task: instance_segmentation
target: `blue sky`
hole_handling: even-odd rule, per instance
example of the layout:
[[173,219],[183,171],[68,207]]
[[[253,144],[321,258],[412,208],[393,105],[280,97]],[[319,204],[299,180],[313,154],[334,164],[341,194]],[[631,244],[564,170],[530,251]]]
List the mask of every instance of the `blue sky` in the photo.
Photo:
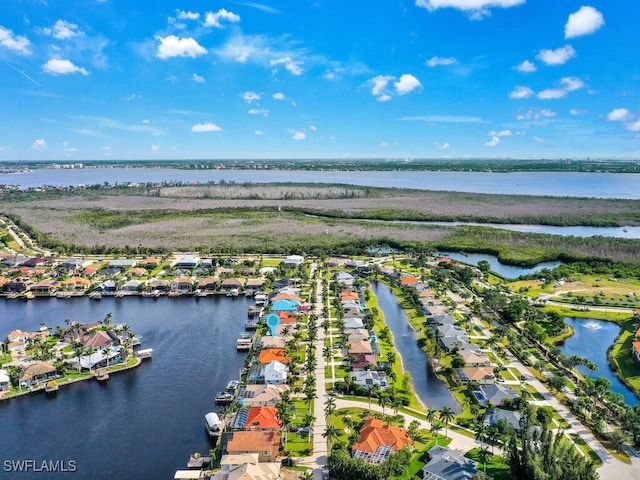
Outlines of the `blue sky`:
[[226,1],[16,0],[3,2],[0,18],[0,160],[175,159],[260,158],[488,158],[640,158],[640,1],[584,0],[412,0]]

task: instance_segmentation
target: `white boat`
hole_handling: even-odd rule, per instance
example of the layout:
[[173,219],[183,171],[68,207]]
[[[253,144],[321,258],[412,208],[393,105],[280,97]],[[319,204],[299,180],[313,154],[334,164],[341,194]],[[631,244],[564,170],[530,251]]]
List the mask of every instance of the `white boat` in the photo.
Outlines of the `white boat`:
[[219,437],[221,433],[222,428],[222,424],[219,417],[217,413],[213,412],[210,412],[205,415],[205,427],[207,434],[211,437]]
[[257,306],[264,305],[268,302],[268,295],[264,293],[259,293],[254,296],[255,301]]
[[232,391],[236,389],[240,385],[240,381],[238,380],[232,380],[227,384],[226,388],[228,391]]

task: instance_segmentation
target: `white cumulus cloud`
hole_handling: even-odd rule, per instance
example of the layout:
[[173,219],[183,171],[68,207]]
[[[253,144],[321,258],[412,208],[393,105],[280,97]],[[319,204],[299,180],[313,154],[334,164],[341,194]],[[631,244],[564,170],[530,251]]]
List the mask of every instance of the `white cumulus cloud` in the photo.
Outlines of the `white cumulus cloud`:
[[43,139],[36,139],[31,146],[32,149],[44,149],[48,147],[48,146],[45,140]]
[[270,66],[284,65],[287,70],[294,75],[297,76],[301,75],[303,72],[302,66],[302,62],[298,61],[294,61],[290,56],[282,57],[270,60]]
[[409,93],[417,88],[421,87],[421,84],[418,79],[414,76],[410,74],[403,74],[398,81],[393,84],[398,95],[404,95]]
[[256,135],[264,135],[264,131],[260,130],[255,130],[254,133]]
[[625,108],[616,108],[609,112],[606,117],[608,121],[628,121],[631,117],[631,113]]
[[152,151],[156,151],[160,150],[160,146],[158,145],[151,145],[151,147],[150,147]]
[[243,101],[244,100],[250,104],[254,102],[255,101],[259,101],[261,97],[258,93],[251,91],[247,91],[242,94]]
[[165,37],[156,36],[156,38],[160,43],[157,50],[156,56],[161,59],[165,59],[175,57],[189,57],[194,58],[207,53],[207,50],[199,44],[194,38],[186,37],[180,37],[173,35],[169,35]]
[[525,60],[513,68],[518,71],[524,73],[531,73],[537,71],[537,69],[536,65],[528,60]]
[[500,138],[497,136],[493,136],[492,138],[484,143],[485,146],[492,147],[497,147],[500,143]]
[[304,132],[298,131],[294,131],[292,137],[292,139],[298,141],[303,140],[306,138],[306,134]]
[[546,89],[538,93],[538,98],[543,100],[548,99],[557,99],[566,97],[568,93],[582,88],[585,86],[584,82],[580,79],[576,77],[563,77],[559,82],[559,87],[551,89]]
[[496,136],[499,137],[508,136],[512,136],[513,134],[508,128],[507,130],[497,131],[493,130],[489,132],[488,131],[488,136],[492,136],[492,137]]
[[640,120],[638,120],[636,121],[625,124],[625,128],[630,131],[636,132],[640,131]]
[[539,60],[548,65],[553,66],[561,65],[565,63],[575,56],[575,51],[572,46],[566,44],[566,46],[553,50],[549,49],[545,49],[541,50],[537,56]]
[[435,145],[437,149],[442,150],[447,150],[450,148],[450,144],[447,142],[442,143],[438,142],[436,142]]
[[43,71],[50,74],[55,75],[65,75],[70,74],[79,73],[86,76],[88,74],[87,70],[72,63],[70,60],[66,59],[53,58],[46,62],[43,66]]
[[371,93],[375,96],[382,95],[386,89],[388,84],[393,78],[392,76],[384,75],[380,75],[369,80],[373,84]]
[[188,11],[182,11],[178,10],[177,12],[177,16],[179,19],[186,20],[196,20],[201,16],[199,15],[201,14]]
[[282,93],[277,92],[272,95],[272,98],[276,100],[282,101],[286,99],[286,96]]
[[262,115],[266,117],[269,115],[269,111],[265,109],[249,109],[248,112],[251,115]]
[[604,25],[604,18],[601,12],[590,6],[582,6],[579,10],[569,15],[568,20],[565,26],[565,38],[572,38],[592,34]]
[[554,111],[547,109],[542,109],[540,110],[529,110],[523,114],[519,114],[515,117],[519,120],[537,120],[545,118],[552,118],[558,116]]
[[31,53],[30,46],[30,41],[26,37],[14,34],[13,31],[0,26],[0,46],[15,52],[27,55]]
[[531,97],[534,93],[532,89],[528,87],[524,86],[516,86],[509,96],[513,99],[525,99]]
[[52,28],[42,29],[44,34],[51,35],[55,38],[63,40],[79,36],[85,34],[79,28],[77,24],[74,24],[60,19],[56,21]]
[[195,73],[193,73],[192,78],[196,83],[205,83],[205,78]]
[[222,22],[231,23],[237,23],[241,21],[240,16],[223,8],[215,12],[207,12],[205,16],[204,25],[209,27],[222,28]]
[[415,0],[416,6],[422,7],[432,11],[442,8],[454,8],[465,12],[469,15],[471,19],[478,20],[490,15],[490,8],[510,8],[525,3],[526,0]]
[[210,122],[206,122],[204,123],[196,124],[192,126],[191,131],[197,133],[222,131],[222,128],[215,124]]
[[572,116],[576,116],[583,115],[586,113],[586,110],[582,109],[578,109],[572,108],[569,112]]
[[430,67],[443,66],[448,66],[457,64],[459,62],[453,57],[442,57],[434,56],[425,62],[426,65]]

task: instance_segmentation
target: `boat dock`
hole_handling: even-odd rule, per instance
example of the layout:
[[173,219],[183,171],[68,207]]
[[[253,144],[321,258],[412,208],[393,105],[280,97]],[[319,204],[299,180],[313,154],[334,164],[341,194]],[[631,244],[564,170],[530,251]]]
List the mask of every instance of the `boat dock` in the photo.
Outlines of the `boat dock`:
[[135,355],[136,355],[136,357],[142,360],[145,359],[151,359],[153,354],[153,350],[152,348],[148,348],[146,349],[142,349],[137,351]]
[[242,351],[247,351],[251,349],[253,342],[253,335],[246,333],[241,333],[239,337],[237,338],[236,342],[237,350]]

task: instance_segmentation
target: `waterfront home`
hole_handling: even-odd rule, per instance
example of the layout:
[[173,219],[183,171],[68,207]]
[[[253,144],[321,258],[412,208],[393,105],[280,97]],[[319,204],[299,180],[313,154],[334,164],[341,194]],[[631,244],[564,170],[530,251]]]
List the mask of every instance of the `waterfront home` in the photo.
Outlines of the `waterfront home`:
[[143,282],[139,280],[136,280],[133,279],[126,281],[122,286],[120,290],[123,292],[132,294],[135,293],[139,292],[142,290]]
[[428,452],[429,460],[422,470],[423,474],[423,480],[469,480],[477,474],[477,462],[467,458],[464,456],[465,452],[441,446],[434,446]]
[[154,279],[147,283],[146,291],[152,292],[156,290],[159,292],[167,293],[170,290],[171,286],[170,282],[166,280]]
[[257,385],[247,385],[241,387],[238,393],[238,405],[248,407],[255,406],[275,406],[277,402],[281,399],[282,393],[290,389],[288,385],[280,384],[261,384]]
[[2,393],[6,392],[10,390],[10,377],[7,371],[3,369],[0,369],[0,393]]
[[277,314],[280,319],[280,324],[289,324],[289,326],[294,326],[297,322],[297,317],[291,314],[291,312],[283,311],[273,312]]
[[221,290],[226,291],[238,290],[244,286],[244,282],[242,279],[238,278],[227,278],[222,281],[222,282],[220,286]]
[[344,318],[343,319],[344,325],[344,329],[347,330],[357,330],[364,329],[364,323],[362,319],[363,318],[355,317],[346,317]]
[[279,361],[273,360],[266,365],[263,370],[262,375],[265,384],[282,384],[286,383],[289,369],[286,365]]
[[407,430],[399,427],[385,424],[382,420],[367,416],[365,422],[360,430],[360,435],[359,439],[352,447],[352,454],[353,458],[359,458],[363,459],[365,463],[374,464],[380,464],[387,460],[390,455],[404,448],[412,448],[414,443],[409,437]]
[[300,266],[304,261],[304,257],[300,255],[289,255],[284,259],[282,263],[286,266],[295,266],[293,267]]
[[59,266],[60,267],[67,270],[78,270],[83,268],[89,265],[92,262],[90,261],[78,258],[70,258],[60,263]]
[[191,255],[186,255],[181,257],[177,260],[173,266],[180,269],[192,269],[198,267],[202,261],[199,257]]
[[246,418],[242,427],[248,430],[280,430],[281,426],[281,423],[278,417],[278,410],[272,406],[255,406],[249,408],[246,412]]
[[260,289],[264,286],[265,280],[264,278],[248,278],[246,282],[245,286],[247,289],[256,290]]
[[504,404],[506,400],[512,401],[518,397],[518,392],[503,384],[491,383],[492,384],[480,385],[473,388],[472,392],[481,405],[491,404],[494,405],[500,405]]
[[47,294],[49,295],[62,286],[61,282],[54,280],[50,279],[46,279],[32,285],[30,289],[34,294]]
[[289,359],[287,357],[284,349],[276,348],[268,348],[260,351],[258,358],[258,362],[262,364],[267,364],[275,360],[282,363],[289,363]]
[[117,283],[113,280],[106,280],[98,285],[95,289],[94,291],[101,293],[115,293],[117,289]]
[[379,385],[382,389],[388,387],[388,382],[387,378],[386,373],[381,371],[367,370],[361,371],[354,371],[349,374],[354,379],[354,383],[362,387],[366,388],[370,388],[374,385]]
[[7,266],[17,266],[28,260],[27,256],[20,254],[2,254],[0,257],[0,264]]
[[373,354],[372,346],[370,341],[366,340],[359,341],[349,342],[347,352],[349,356],[354,356],[360,354]]
[[348,340],[349,342],[353,342],[365,340],[369,340],[370,339],[370,335],[369,331],[363,328],[361,329],[355,329],[349,330],[348,335]]
[[0,292],[3,292],[5,288],[5,286],[9,283],[10,279],[5,277],[0,277]]
[[84,347],[88,349],[98,349],[112,346],[121,344],[117,336],[113,331],[109,330],[97,330],[82,336],[81,342]]
[[62,285],[64,290],[83,291],[87,290],[91,285],[92,282],[88,279],[83,277],[75,276],[62,281]]
[[635,360],[640,363],[640,341],[634,341],[636,342],[632,342],[632,354]]
[[21,293],[29,290],[33,283],[31,279],[27,277],[18,277],[8,282],[5,286],[4,291],[11,293]]
[[233,433],[230,440],[226,443],[226,454],[231,455],[235,455],[257,453],[259,462],[272,462],[276,461],[279,451],[281,439],[280,432],[274,431],[239,431]]
[[473,366],[469,367],[465,367],[456,369],[457,376],[460,381],[464,383],[475,382],[482,385],[494,383],[496,378],[492,367],[478,367]]
[[277,462],[259,462],[258,454],[244,454],[242,455],[226,455],[222,456],[220,463],[224,480],[266,480],[279,479],[281,465]]
[[336,283],[341,284],[348,286],[354,285],[353,284],[355,279],[353,275],[347,272],[342,271],[338,271],[335,275],[335,279]]
[[172,292],[184,293],[188,293],[191,291],[193,283],[193,279],[186,277],[178,277],[171,281],[170,288]]
[[[428,320],[428,324],[436,326],[455,326],[456,321],[454,317],[452,316],[445,310],[443,313],[432,313]],[[429,307],[434,309],[437,307]]]
[[259,338],[257,343],[261,348],[266,349],[284,349],[287,341],[285,337],[279,336],[275,336],[266,335],[268,336],[263,336]]
[[30,388],[40,383],[43,383],[52,379],[59,378],[61,375],[51,361],[39,361],[25,367],[19,380],[19,384],[21,388]]
[[205,291],[214,291],[217,289],[218,279],[217,277],[206,277],[199,280],[198,281],[198,288]]
[[378,367],[377,362],[375,355],[371,354],[358,354],[351,356],[351,359],[346,361],[347,365],[351,367],[353,371],[374,370]]
[[82,370],[92,370],[109,366],[120,363],[124,360],[123,349],[117,345],[94,350],[89,350],[91,353],[77,357],[75,357],[71,360],[71,364],[77,369]]
[[464,360],[466,366],[490,366],[491,362],[489,358],[485,353],[479,352],[475,350],[464,348],[457,352]]
[[144,268],[139,267],[135,267],[130,269],[127,271],[127,274],[133,277],[139,277],[147,275],[148,271]]
[[290,312],[295,312],[299,311],[300,307],[300,303],[292,300],[278,300],[272,303],[272,311],[277,312],[281,311]]
[[282,300],[286,300],[294,302],[301,303],[301,299],[300,298],[296,292],[288,291],[281,291],[271,298],[271,302],[276,302]]
[[44,341],[49,334],[48,330],[43,330],[35,332],[25,332],[19,329],[17,329],[12,331],[7,335],[6,339],[8,343],[17,342],[17,341],[26,342],[27,340],[39,337]]
[[139,262],[139,266],[140,265],[148,269],[152,269],[160,265],[161,261],[160,259],[152,257],[149,257]]
[[414,287],[419,283],[419,281],[416,277],[412,276],[401,276],[400,280],[400,284],[401,286]]

